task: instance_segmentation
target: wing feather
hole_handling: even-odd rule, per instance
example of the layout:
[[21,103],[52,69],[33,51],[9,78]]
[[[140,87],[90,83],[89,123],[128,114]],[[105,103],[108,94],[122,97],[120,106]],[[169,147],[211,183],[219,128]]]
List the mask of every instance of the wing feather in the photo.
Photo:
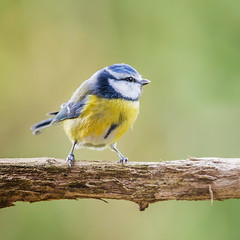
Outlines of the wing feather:
[[79,117],[88,99],[88,96],[92,94],[93,94],[93,90],[91,90],[91,88],[92,84],[88,84],[90,79],[82,83],[82,84],[73,94],[70,100],[67,102],[61,105],[61,109],[60,110],[55,117],[52,123],[56,123],[62,121],[66,119],[70,119]]

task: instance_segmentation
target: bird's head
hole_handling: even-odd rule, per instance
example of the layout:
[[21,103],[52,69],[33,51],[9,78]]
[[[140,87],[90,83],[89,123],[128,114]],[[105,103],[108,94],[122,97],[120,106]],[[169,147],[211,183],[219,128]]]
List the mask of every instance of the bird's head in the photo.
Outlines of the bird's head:
[[142,86],[150,83],[150,81],[142,78],[140,74],[132,67],[126,64],[115,64],[104,68],[100,70],[93,76],[95,80],[95,91],[96,95],[107,98],[121,98],[129,100],[138,100],[141,93]]

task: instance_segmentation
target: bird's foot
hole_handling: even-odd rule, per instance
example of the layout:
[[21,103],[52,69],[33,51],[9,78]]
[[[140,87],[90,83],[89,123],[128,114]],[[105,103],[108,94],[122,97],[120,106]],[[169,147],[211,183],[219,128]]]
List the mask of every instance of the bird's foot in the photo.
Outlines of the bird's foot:
[[74,155],[70,153],[67,158],[66,161],[69,165],[69,167],[70,169],[75,159]]
[[128,158],[123,156],[121,158],[120,156],[120,161],[119,162],[123,164],[121,165],[125,165],[128,161]]

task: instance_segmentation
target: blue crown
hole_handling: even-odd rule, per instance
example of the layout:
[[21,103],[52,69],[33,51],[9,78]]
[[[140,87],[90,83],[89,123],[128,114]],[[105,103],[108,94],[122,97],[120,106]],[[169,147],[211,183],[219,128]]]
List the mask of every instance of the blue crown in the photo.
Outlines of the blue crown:
[[110,66],[109,65],[108,69],[114,72],[119,73],[124,73],[132,75],[133,74],[138,74],[138,72],[133,68],[129,65],[125,64],[115,64]]

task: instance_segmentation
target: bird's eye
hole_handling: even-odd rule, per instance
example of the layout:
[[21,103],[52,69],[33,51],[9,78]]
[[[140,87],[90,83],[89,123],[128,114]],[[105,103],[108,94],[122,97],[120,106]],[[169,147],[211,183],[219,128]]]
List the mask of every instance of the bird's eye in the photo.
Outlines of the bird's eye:
[[130,82],[135,82],[135,79],[132,77],[128,77],[124,79],[127,81]]

